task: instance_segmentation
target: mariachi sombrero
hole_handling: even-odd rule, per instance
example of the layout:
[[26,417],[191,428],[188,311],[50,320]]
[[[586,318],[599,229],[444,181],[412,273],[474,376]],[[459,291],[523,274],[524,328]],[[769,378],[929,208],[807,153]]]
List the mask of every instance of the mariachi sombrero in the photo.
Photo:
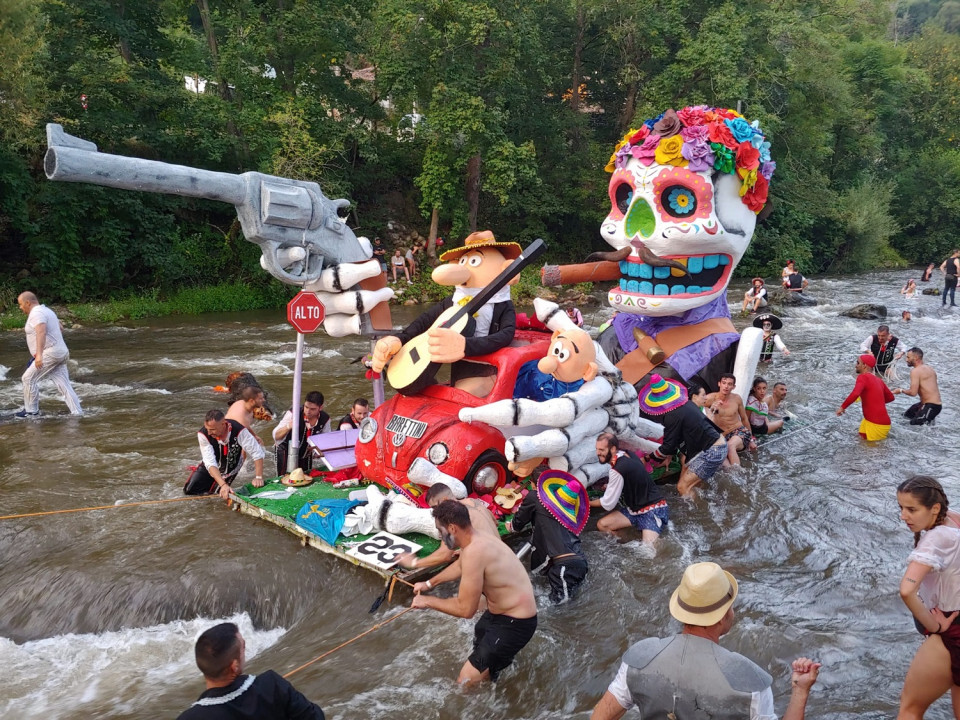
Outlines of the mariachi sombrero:
[[518,258],[523,250],[521,245],[515,242],[498,242],[491,231],[478,231],[470,234],[465,240],[464,246],[446,251],[440,255],[440,262],[452,262],[468,251],[485,247],[496,247],[506,259],[512,260]]
[[676,381],[664,378],[658,374],[654,373],[647,384],[639,391],[639,407],[641,412],[651,415],[662,415],[686,403],[688,399],[688,394],[686,388]]
[[566,472],[558,470],[547,470],[540,475],[537,482],[537,491],[540,502],[555,518],[561,525],[576,535],[580,535],[589,517],[589,500],[586,490],[577,478]]
[[772,325],[772,329],[777,330],[781,329],[783,325],[782,321],[775,315],[771,313],[764,313],[756,316],[752,323],[754,327],[762,329],[763,323],[769,321]]

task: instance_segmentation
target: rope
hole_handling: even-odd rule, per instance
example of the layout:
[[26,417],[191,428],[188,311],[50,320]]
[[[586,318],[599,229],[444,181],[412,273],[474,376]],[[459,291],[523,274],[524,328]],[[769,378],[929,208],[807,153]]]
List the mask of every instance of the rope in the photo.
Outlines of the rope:
[[[316,657],[308,662],[283,675],[284,678],[288,678],[300,671],[319,661],[365,636],[396,620],[416,608],[410,607],[391,617],[369,628],[365,631]],[[406,582],[401,579],[400,582]]]
[[833,415],[811,424],[805,426],[784,434],[780,437],[766,442],[759,446],[760,449],[765,449],[770,446],[788,438],[794,435],[832,420],[836,420],[838,416]]
[[145,501],[115,505],[101,506],[95,506],[80,508],[49,511],[0,516],[0,520],[14,519],[80,512],[131,507],[155,504],[177,502],[214,497],[219,497],[216,495],[193,495],[189,496],[166,499]]

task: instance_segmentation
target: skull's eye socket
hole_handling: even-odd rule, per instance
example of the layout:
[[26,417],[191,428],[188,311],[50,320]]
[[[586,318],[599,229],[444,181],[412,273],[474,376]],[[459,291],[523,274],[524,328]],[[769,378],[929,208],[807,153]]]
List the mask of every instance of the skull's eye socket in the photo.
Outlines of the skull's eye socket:
[[634,190],[629,184],[624,182],[618,185],[614,195],[617,208],[621,213],[625,214],[629,208],[633,198]]
[[664,189],[661,194],[661,207],[670,215],[676,218],[685,218],[691,216],[695,212],[697,205],[697,200],[694,191],[682,185],[671,185]]

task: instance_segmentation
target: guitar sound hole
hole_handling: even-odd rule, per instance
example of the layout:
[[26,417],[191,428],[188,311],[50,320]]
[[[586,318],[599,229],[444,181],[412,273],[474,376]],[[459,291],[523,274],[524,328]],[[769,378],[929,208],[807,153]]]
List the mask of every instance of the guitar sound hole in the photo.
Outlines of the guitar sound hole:
[[414,364],[419,363],[421,358],[416,348],[412,348],[410,353],[410,357]]

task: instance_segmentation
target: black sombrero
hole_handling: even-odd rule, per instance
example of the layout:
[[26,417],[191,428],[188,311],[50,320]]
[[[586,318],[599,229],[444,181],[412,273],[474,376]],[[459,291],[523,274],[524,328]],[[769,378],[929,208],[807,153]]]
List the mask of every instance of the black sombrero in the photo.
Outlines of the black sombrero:
[[763,323],[766,322],[771,322],[773,330],[780,330],[783,326],[783,322],[775,315],[771,313],[765,313],[756,316],[752,323],[754,327],[762,329]]

